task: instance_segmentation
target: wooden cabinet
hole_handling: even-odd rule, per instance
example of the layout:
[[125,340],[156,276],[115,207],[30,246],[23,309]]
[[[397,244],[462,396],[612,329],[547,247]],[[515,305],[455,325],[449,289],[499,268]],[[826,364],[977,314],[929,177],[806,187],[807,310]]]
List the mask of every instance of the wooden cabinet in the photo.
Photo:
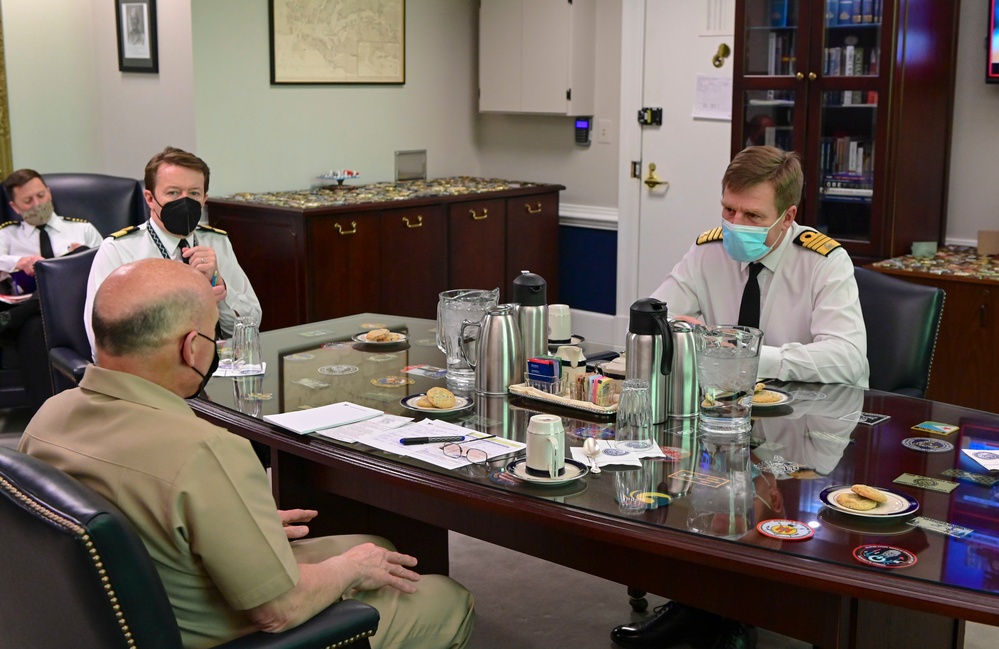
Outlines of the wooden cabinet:
[[732,146],[733,154],[750,144],[771,144],[801,154],[806,178],[799,220],[839,240],[859,263],[908,253],[913,241],[943,241],[946,218],[946,195],[956,54],[958,3],[935,0],[893,0],[841,3],[858,11],[825,15],[829,2],[797,0],[737,0],[736,19]]
[[[904,271],[896,271],[874,267],[878,270],[915,283],[942,288],[945,292],[945,302],[932,365],[929,385],[926,398],[991,412],[999,412],[999,356],[995,349],[999,333],[999,281]],[[876,340],[867,344],[877,344]]]
[[352,204],[340,204],[336,194],[321,192],[291,192],[267,194],[247,194],[208,201],[210,223],[227,231],[238,259],[260,299],[263,312],[262,329],[269,330],[364,312],[376,312],[435,319],[439,292],[453,288],[502,289],[503,299],[508,299],[510,285],[521,269],[529,269],[547,279],[549,303],[558,300],[558,224],[559,186],[464,178],[358,187]]
[[596,0],[481,0],[479,40],[479,108],[481,112],[532,113],[570,115],[592,115],[594,111],[595,81]]

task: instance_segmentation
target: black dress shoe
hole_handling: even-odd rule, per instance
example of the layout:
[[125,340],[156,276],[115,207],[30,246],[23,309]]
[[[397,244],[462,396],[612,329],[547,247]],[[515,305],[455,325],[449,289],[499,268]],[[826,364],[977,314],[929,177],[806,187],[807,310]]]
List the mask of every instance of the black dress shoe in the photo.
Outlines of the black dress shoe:
[[686,642],[701,644],[705,638],[711,638],[713,630],[717,629],[718,617],[704,611],[671,601],[654,609],[653,615],[647,619],[634,624],[622,625],[614,628],[611,633],[611,639],[617,644],[628,649],[663,649]]
[[755,627],[745,625],[732,620],[728,620],[719,634],[711,648],[712,649],[755,649],[757,640],[757,631]]

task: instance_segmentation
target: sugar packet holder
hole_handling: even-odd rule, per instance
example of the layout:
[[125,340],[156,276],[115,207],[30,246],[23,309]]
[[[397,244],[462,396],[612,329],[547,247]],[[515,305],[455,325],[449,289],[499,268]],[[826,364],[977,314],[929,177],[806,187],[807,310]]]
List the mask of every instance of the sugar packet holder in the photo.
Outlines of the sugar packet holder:
[[561,359],[557,356],[539,356],[528,359],[525,377],[525,382],[528,386],[549,394],[561,395],[563,391],[563,384],[561,374]]

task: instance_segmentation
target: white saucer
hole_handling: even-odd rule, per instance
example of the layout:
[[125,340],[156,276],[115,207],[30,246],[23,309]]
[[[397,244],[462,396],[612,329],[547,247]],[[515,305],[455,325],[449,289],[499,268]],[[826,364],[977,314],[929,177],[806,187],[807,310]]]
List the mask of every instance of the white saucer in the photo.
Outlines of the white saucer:
[[393,345],[402,343],[407,341],[406,335],[398,332],[393,332],[402,337],[398,340],[386,341],[371,341],[367,340],[367,333],[359,333],[352,336],[352,340],[359,343],[374,345]]
[[426,393],[419,393],[402,398],[400,402],[403,407],[410,410],[433,414],[441,414],[457,412],[471,407],[473,403],[470,399],[460,396],[455,395],[455,406],[451,408],[444,408],[422,407],[416,404],[421,398],[426,396]]
[[522,458],[512,462],[506,466],[506,470],[515,477],[523,481],[542,486],[556,486],[563,485],[585,476],[588,472],[588,468],[583,464],[574,460],[565,458],[565,469],[563,475],[555,478],[534,476],[527,472],[526,459]]
[[857,517],[877,519],[886,519],[903,517],[915,513],[919,508],[919,504],[916,500],[905,494],[881,487],[876,487],[889,498],[886,503],[880,503],[874,508],[870,510],[854,510],[841,505],[835,500],[838,495],[852,491],[850,486],[831,486],[822,490],[819,496],[822,503],[835,511]]

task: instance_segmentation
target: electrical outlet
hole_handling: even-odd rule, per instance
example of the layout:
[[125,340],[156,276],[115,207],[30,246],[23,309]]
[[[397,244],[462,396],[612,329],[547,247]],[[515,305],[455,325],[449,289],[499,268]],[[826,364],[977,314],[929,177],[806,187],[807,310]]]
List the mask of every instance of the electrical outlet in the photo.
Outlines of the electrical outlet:
[[597,143],[608,144],[612,144],[612,120],[608,119],[598,119],[596,125],[596,130],[595,139]]

